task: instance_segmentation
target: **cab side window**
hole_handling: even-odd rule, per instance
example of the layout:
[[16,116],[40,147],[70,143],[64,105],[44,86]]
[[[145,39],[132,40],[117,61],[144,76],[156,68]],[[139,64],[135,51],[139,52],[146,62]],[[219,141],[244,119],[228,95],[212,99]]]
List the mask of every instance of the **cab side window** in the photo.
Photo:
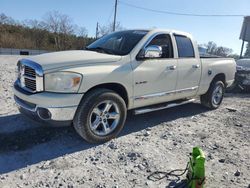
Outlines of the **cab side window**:
[[160,34],[156,36],[155,36],[147,46],[154,45],[161,46],[162,48],[162,54],[161,58],[173,58],[173,51],[171,39],[169,35],[167,34]]
[[191,41],[188,37],[180,35],[175,35],[176,43],[177,43],[178,53],[179,58],[190,58],[195,57],[194,52],[194,50],[193,45]]

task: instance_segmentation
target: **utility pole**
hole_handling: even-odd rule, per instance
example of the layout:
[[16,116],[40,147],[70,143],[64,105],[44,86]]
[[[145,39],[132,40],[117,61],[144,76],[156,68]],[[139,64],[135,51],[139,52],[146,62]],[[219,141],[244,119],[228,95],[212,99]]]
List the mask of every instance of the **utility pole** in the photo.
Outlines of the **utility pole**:
[[[244,44],[246,35],[247,27],[247,26],[246,24],[244,28],[241,29],[244,29],[242,35],[242,43],[240,55],[240,60],[243,56]],[[244,26],[244,21],[243,24]]]
[[96,30],[96,40],[98,38],[99,32],[99,23],[97,21]]
[[245,16],[244,19],[241,31],[240,38],[241,40],[242,38],[242,43],[240,55],[240,58],[243,58],[244,44],[245,40],[246,41],[250,42],[250,16]]
[[117,6],[118,0],[115,0],[115,7],[114,18],[113,27],[113,31],[115,31],[116,23],[116,18],[117,10]]
[[241,49],[240,56],[240,60],[243,56],[244,43],[245,42],[243,38]]

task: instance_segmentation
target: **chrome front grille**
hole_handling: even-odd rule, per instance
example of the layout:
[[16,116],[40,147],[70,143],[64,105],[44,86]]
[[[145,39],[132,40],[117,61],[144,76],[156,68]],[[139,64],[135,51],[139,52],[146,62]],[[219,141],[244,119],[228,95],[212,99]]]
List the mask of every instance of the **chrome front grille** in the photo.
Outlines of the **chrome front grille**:
[[25,70],[21,71],[25,73],[23,75],[24,83],[24,87],[28,88],[31,92],[36,92],[36,73],[35,69],[32,68],[26,65],[23,66],[22,64],[22,68]]
[[24,71],[25,75],[30,77],[35,78],[36,77],[36,73],[34,69],[30,67],[26,66],[24,66]]
[[35,80],[25,77],[24,79],[25,87],[26,87],[32,91],[34,91],[32,92],[36,91],[36,80],[34,79]]
[[43,74],[42,67],[38,64],[34,62],[27,60],[26,61],[25,59],[18,62],[18,82],[20,87],[29,92],[34,93],[38,92],[43,91]]

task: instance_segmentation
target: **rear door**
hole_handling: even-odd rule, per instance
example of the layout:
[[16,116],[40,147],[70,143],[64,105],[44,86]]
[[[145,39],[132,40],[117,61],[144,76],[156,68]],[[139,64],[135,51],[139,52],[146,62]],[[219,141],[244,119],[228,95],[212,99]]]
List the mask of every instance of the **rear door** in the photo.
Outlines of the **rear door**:
[[201,74],[201,64],[200,59],[198,55],[199,54],[195,55],[194,45],[192,41],[189,37],[182,35],[174,35],[177,47],[178,57],[178,63],[177,61],[178,69],[178,74],[176,90],[176,98],[181,98],[195,96],[198,90]]

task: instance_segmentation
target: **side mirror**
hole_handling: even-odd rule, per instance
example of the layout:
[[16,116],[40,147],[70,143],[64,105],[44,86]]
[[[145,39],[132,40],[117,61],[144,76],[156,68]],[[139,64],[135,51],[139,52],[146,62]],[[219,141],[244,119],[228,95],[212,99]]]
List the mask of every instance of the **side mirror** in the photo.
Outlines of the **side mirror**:
[[140,59],[147,59],[160,58],[162,55],[162,47],[160,46],[155,45],[151,45],[142,50],[141,51],[138,55],[137,58]]

